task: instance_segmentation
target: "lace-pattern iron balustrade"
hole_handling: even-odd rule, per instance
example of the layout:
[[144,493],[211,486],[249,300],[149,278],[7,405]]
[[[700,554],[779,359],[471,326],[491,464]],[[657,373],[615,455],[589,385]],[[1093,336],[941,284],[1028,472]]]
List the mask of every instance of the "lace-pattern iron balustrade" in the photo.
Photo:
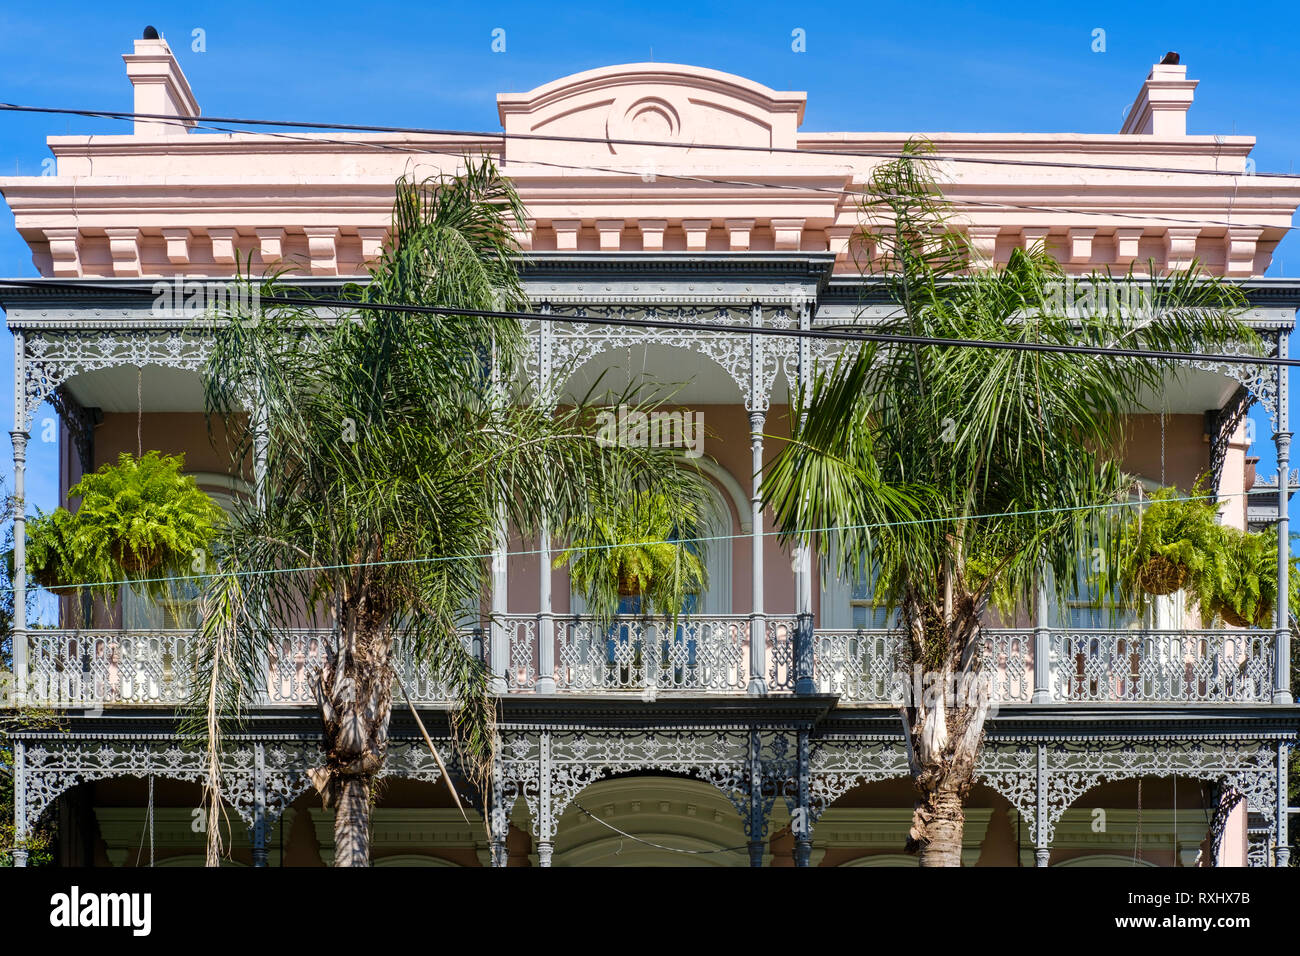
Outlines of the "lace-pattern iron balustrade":
[[[546,391],[541,400],[554,403],[569,377],[589,360],[606,352],[628,347],[654,345],[677,348],[704,355],[716,363],[739,389],[748,410],[766,412],[778,372],[783,371],[789,388],[794,391],[799,375],[799,340],[792,336],[764,336],[700,330],[639,328],[599,324],[529,322],[530,333],[541,345],[530,353],[529,366],[530,379]],[[549,307],[552,315],[588,318],[643,319],[737,327],[797,328],[800,322],[794,309],[765,306],[743,307],[585,305]],[[551,325],[550,334],[542,336],[538,326]],[[541,354],[542,347],[550,347],[549,359]]]
[[[123,736],[106,739],[75,735],[40,734],[22,738],[23,765],[18,776],[21,822],[29,830],[57,797],[78,784],[119,777],[157,777],[199,783],[205,779],[205,755],[201,744],[180,745],[175,737],[164,735]],[[262,739],[238,738],[228,740],[221,759],[223,798],[251,828],[260,817],[267,824],[277,819],[288,805],[311,788],[308,771],[324,763],[318,737]],[[430,782],[441,780],[441,769],[422,738],[392,738],[380,778],[402,778]],[[457,767],[453,742],[450,738],[432,738],[449,770]]]
[[[57,708],[111,708],[177,706],[188,700],[195,671],[193,631],[183,630],[117,630],[44,628],[28,631],[27,695],[32,703]],[[327,629],[294,629],[279,632],[267,645],[265,685],[259,688],[259,702],[269,706],[315,706],[313,680],[334,646],[332,632]],[[429,663],[410,654],[404,634],[394,636],[393,662],[415,703],[445,703],[451,699],[451,691],[438,679]],[[482,629],[468,628],[458,633],[464,648],[475,657],[483,656]]]
[[549,729],[502,727],[494,827],[504,825],[515,802],[522,796],[532,821],[533,835],[546,865],[561,815],[585,787],[607,776],[655,770],[674,772],[712,783],[747,821],[749,813],[749,783],[750,731],[740,728]]
[[18,421],[22,430],[29,430],[36,410],[62,386],[77,375],[110,368],[156,366],[196,372],[202,368],[211,347],[211,335],[201,330],[139,328],[135,329],[75,330],[18,330],[15,335],[21,367],[15,371],[24,412]]
[[[707,693],[743,693],[748,683],[752,621],[749,615],[719,615],[689,614],[673,622],[660,618],[620,617],[608,625],[588,616],[556,616],[553,624],[554,672],[542,675],[536,616],[505,615],[500,619],[508,637],[509,656],[506,683],[510,691],[533,691],[540,676],[550,676],[559,692],[588,693],[626,690]],[[793,689],[792,662],[793,619],[775,617],[766,619],[769,690],[785,693]]]

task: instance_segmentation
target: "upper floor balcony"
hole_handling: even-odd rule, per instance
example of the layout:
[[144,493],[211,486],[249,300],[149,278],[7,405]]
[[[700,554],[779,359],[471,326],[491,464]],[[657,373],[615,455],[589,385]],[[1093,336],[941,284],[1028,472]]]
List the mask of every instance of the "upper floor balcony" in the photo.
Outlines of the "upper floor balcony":
[[[649,702],[661,696],[728,697],[763,691],[770,695],[816,694],[837,696],[839,707],[897,707],[907,693],[920,690],[925,675],[909,673],[902,633],[889,629],[802,628],[796,616],[686,615],[676,620],[623,617],[606,626],[589,616],[509,615],[460,633],[468,651],[486,660],[500,694],[605,697],[636,695]],[[1274,700],[1274,633],[1260,630],[989,628],[981,632],[980,667],[991,699],[998,704],[1073,705],[1265,705]],[[67,709],[173,708],[187,701],[192,689],[195,644],[192,632],[177,630],[43,629],[28,631],[26,699],[33,706]],[[313,678],[332,648],[332,634],[321,630],[296,630],[268,640],[259,705],[274,708],[309,708],[314,706]],[[413,660],[398,636],[394,655],[401,681],[415,703],[428,706],[446,705],[450,695],[425,664]]]

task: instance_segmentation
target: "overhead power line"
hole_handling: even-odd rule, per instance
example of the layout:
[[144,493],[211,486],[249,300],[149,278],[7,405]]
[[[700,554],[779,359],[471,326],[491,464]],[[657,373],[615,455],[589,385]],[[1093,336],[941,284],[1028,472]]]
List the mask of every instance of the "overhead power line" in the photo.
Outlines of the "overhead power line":
[[[68,114],[128,121],[137,118],[148,118],[185,129],[196,128],[229,134],[241,134],[248,131],[213,124],[224,122],[265,125],[285,125],[317,129],[338,129],[356,131],[381,131],[480,138],[535,138],[610,144],[638,144],[676,148],[738,150],[891,159],[900,158],[898,153],[857,153],[835,150],[824,151],[793,148],[682,144],[645,141],[551,136],[547,134],[504,134],[398,127],[374,127],[197,117],[189,119],[163,114],[29,107],[0,103],[0,110]],[[1300,229],[1296,226],[1122,212],[1074,207],[1050,206],[964,198],[953,200],[956,205],[1039,212],[1076,214],[1105,218],[1286,231]],[[833,187],[710,177],[657,171],[640,173],[657,179],[741,188],[790,190],[802,193],[812,192],[861,199],[863,192]],[[1176,168],[1112,166],[1097,164],[945,156],[929,154],[923,158],[935,161],[970,162],[1000,165],[1044,165],[1073,168],[1243,177],[1244,173],[1207,170],[1181,170]],[[369,148],[412,155],[436,155],[461,158],[462,154],[450,151],[361,140],[351,140],[268,131],[264,135],[305,143]],[[529,159],[524,165],[625,175],[639,171],[629,168]],[[1300,174],[1258,174],[1288,178],[1300,178]]]
[[[413,305],[394,303],[366,303],[335,297],[259,296],[259,304],[401,313],[419,315],[450,315],[681,331],[751,335],[938,347],[964,347],[1045,353],[1089,355],[1170,361],[1182,361],[1286,367],[1300,367],[1300,358],[1166,351],[1117,347],[936,337],[823,329],[808,329],[692,322],[668,319],[615,317],[460,308],[432,305]],[[151,287],[106,286],[29,280],[0,279],[0,287],[52,288],[134,295],[152,295]]]
[[[853,530],[869,531],[897,527],[941,524],[960,520],[970,522],[989,519],[1046,516],[1093,511],[1105,512],[1135,507],[1144,509],[1158,503],[1217,501],[1233,497],[1248,497],[1250,493],[1244,491],[1168,498],[1157,501],[1150,498],[1082,505],[959,516],[943,516],[858,525],[838,524],[823,527],[795,529],[789,532],[774,530],[760,532],[760,537],[795,538]],[[210,572],[147,578],[134,578],[45,588],[56,593],[129,585],[160,584],[181,581],[197,581],[226,576],[240,577],[353,570],[361,568],[392,567],[453,562],[484,561],[496,557],[493,552],[475,554],[437,556],[344,563]],[[645,544],[704,544],[754,539],[752,531],[730,534],[673,538]],[[501,552],[507,558],[553,555],[553,550],[521,549]],[[602,544],[570,547],[563,550],[573,553],[608,550],[619,546]],[[0,587],[0,593],[9,593],[16,589],[12,586]]]
[[[371,132],[507,140],[545,141],[600,145],[617,145],[696,150],[746,152],[769,154],[816,155],[855,158],[897,159],[901,155],[895,152],[862,150],[854,148],[842,149],[767,146],[717,143],[682,142],[606,137],[590,137],[549,133],[519,133],[397,126],[273,120],[242,117],[221,117],[198,115],[193,117],[125,111],[40,107],[0,103],[0,110],[10,111],[78,115],[89,117],[180,122],[187,124],[231,124],[243,126],[269,126],[355,132]],[[974,164],[1089,169],[1093,170],[1239,177],[1250,175],[1300,179],[1300,173],[1242,173],[1220,170],[1207,170],[1131,165],[1114,165],[1053,160],[1004,159],[937,154],[929,154],[925,158],[936,161]]]

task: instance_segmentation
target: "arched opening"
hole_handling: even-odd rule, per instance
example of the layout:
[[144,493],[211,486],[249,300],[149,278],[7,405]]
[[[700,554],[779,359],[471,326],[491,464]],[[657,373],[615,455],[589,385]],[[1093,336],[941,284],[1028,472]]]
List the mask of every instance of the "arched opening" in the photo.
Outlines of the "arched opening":
[[[738,535],[749,530],[748,476],[750,472],[749,426],[742,393],[731,376],[709,356],[689,348],[634,342],[581,354],[576,365],[562,371],[561,401],[574,402],[584,399],[611,411],[620,440],[645,440],[673,450],[686,464],[697,467],[705,478],[709,505],[698,530],[700,548],[709,577],[709,586],[690,610],[705,615],[731,614],[735,608],[733,565],[737,560]],[[651,406],[645,430],[623,426],[627,404]],[[582,592],[569,588],[569,608],[572,614],[584,614],[588,608]]]
[[[1211,828],[1215,818],[1214,789],[1209,782],[1184,776],[1149,776],[1103,782],[1084,793],[1067,808],[1054,829],[1050,861],[1052,866],[1186,867],[1208,865],[1212,846]],[[1219,852],[1220,865],[1245,865],[1246,817],[1244,801],[1227,817]]]
[[[202,788],[199,782],[154,776],[151,820],[148,778],[124,775],[79,784],[61,793],[44,812],[38,824],[49,824],[55,833],[50,862],[61,866],[130,868],[156,866],[205,866],[208,816],[202,802]],[[252,866],[253,860],[249,826],[232,805],[225,803],[221,817],[222,866]],[[270,841],[271,856],[275,857],[274,839]]]
[[735,806],[712,784],[689,777],[666,775],[631,775],[600,780],[583,789],[565,810],[558,822],[552,866],[733,867],[750,865],[744,826]]
[[[462,808],[456,807],[443,780],[427,781],[387,775],[376,784],[370,818],[371,866],[379,867],[434,866],[486,867],[489,863],[489,844],[481,813],[462,800]],[[300,796],[285,815],[294,819],[286,844],[286,865],[333,866],[335,810],[323,808],[315,792]],[[458,793],[467,790],[458,779]]]
[[[918,857],[904,852],[913,817],[914,789],[908,777],[861,783],[841,795],[823,811],[813,827],[811,865],[829,867],[849,866],[862,867],[918,866]],[[1006,798],[990,788],[976,784],[966,802],[962,866],[1017,866],[1020,848],[1017,835],[1018,814]],[[787,827],[779,830],[774,818],[773,865],[792,865],[793,836]]]

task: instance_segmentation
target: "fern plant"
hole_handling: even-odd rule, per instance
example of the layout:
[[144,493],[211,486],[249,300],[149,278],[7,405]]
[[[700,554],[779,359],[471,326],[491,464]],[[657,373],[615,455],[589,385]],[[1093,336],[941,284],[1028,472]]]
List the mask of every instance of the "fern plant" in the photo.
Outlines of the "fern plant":
[[697,551],[676,539],[693,536],[699,524],[699,503],[689,498],[671,499],[663,494],[635,490],[613,507],[595,507],[590,516],[571,528],[571,545],[554,560],[555,568],[568,564],[573,585],[585,595],[594,616],[607,623],[618,613],[622,597],[640,595],[642,614],[659,612],[676,616],[688,596],[699,596],[707,586],[707,572]]
[[1207,561],[1189,589],[1189,596],[1209,615],[1217,614],[1224,622],[1237,627],[1260,626],[1268,622],[1277,600],[1277,537],[1264,532],[1250,533],[1228,526],[1218,526],[1218,545],[1207,553]]
[[1174,487],[1159,488],[1151,496],[1151,504],[1141,510],[1137,518],[1126,524],[1121,534],[1119,575],[1122,588],[1128,595],[1140,591],[1154,595],[1171,594],[1185,587],[1193,587],[1215,552],[1221,549],[1223,541],[1217,515],[1217,506],[1198,481],[1189,496]]
[[40,583],[48,587],[87,589],[101,597],[110,598],[119,580],[126,580],[156,597],[163,594],[166,576],[189,572],[196,551],[205,550],[225,514],[196,484],[193,478],[182,474],[185,456],[150,451],[140,458],[122,452],[116,464],[107,464],[82,478],[68,493],[69,498],[81,497],[81,504],[75,514],[61,507],[28,523],[28,571]]

